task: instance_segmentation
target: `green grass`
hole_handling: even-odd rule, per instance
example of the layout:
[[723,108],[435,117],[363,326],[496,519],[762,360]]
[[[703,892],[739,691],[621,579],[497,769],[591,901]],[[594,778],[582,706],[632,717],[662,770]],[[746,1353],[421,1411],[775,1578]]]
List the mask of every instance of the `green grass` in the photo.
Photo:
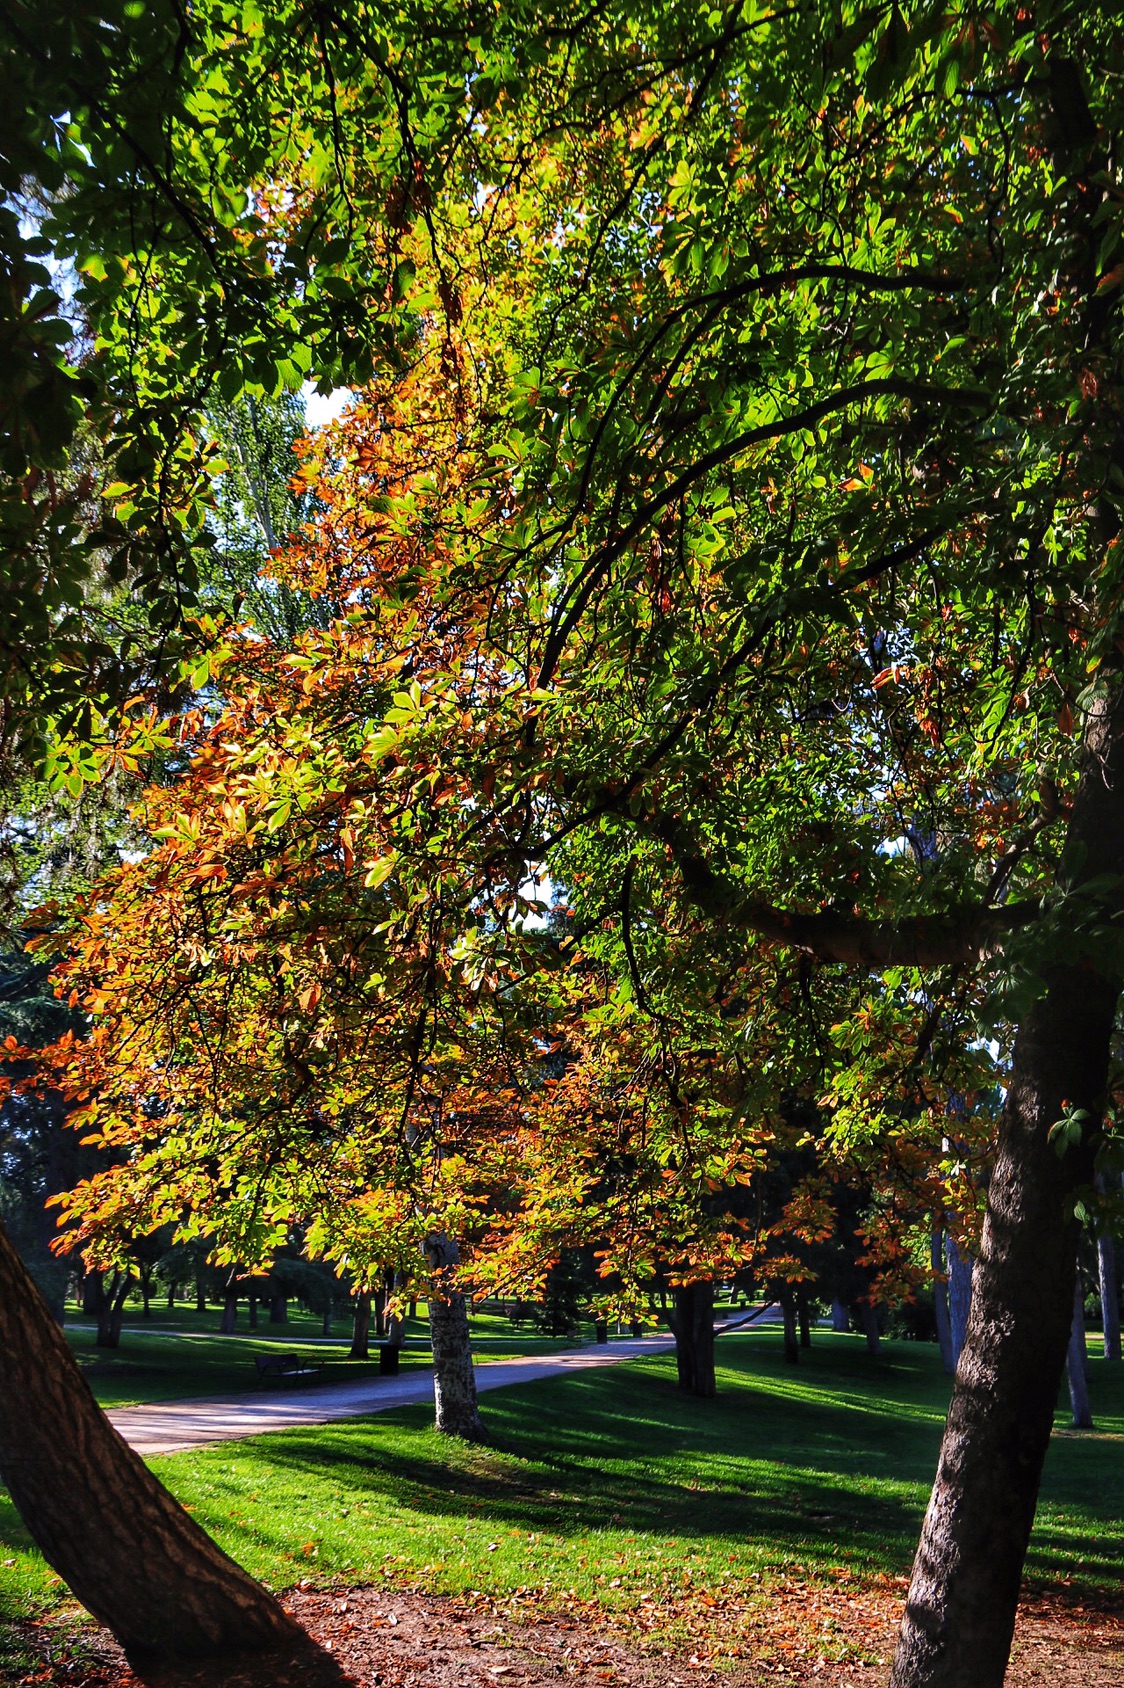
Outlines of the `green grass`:
[[[679,1395],[670,1356],[500,1391],[483,1398],[493,1446],[471,1449],[435,1435],[427,1408],[413,1408],[166,1457],[154,1462],[163,1479],[237,1558],[273,1586],[332,1577],[501,1594],[525,1587],[622,1606],[691,1586],[745,1592],[782,1573],[816,1576],[842,1567],[863,1576],[907,1572],[936,1461],[948,1391],[933,1347],[887,1342],[883,1359],[871,1361],[860,1338],[820,1333],[797,1371],[782,1364],[779,1333],[762,1331],[721,1341],[720,1397],[703,1403]],[[1124,1532],[1124,1377],[1094,1359],[1092,1389],[1098,1433],[1059,1433],[1051,1449],[1028,1567],[1032,1580],[1118,1589]],[[9,1612],[48,1601],[57,1590],[10,1509],[0,1511]]]

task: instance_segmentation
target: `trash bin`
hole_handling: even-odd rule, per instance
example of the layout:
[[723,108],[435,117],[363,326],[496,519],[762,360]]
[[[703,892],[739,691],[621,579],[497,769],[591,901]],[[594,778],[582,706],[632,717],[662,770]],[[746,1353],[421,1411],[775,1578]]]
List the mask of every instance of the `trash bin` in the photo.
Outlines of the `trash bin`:
[[608,1325],[607,1321],[596,1321],[595,1326],[595,1339],[597,1344],[608,1344]]

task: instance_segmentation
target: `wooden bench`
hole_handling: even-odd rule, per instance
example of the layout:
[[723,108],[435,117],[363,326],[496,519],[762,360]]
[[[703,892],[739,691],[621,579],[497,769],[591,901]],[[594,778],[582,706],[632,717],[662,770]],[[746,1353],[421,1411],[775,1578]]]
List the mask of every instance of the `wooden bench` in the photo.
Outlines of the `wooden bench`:
[[324,1362],[310,1361],[294,1353],[272,1355],[256,1355],[254,1359],[258,1382],[263,1383],[271,1378],[276,1378],[279,1382],[296,1381],[301,1378],[319,1375],[324,1369]]

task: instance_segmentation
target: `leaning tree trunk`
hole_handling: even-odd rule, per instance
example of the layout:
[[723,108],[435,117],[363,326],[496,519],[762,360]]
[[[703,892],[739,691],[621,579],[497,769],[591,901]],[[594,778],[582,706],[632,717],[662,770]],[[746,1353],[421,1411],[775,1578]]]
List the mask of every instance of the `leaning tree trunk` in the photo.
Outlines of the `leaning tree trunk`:
[[[1093,1181],[1111,1039],[1121,982],[1108,946],[1104,954],[1047,969],[1044,994],[1025,1017],[1017,1037],[974,1279],[971,1309],[935,1482],[918,1549],[891,1678],[891,1688],[1001,1688],[1014,1626],[1021,1575],[1071,1331],[1078,1231],[1073,1212],[1075,1191]],[[1096,886],[1084,902],[1090,922],[1120,914],[1114,888],[1124,862],[1124,688],[1117,677],[1111,697],[1092,702],[1086,726],[1083,769],[1070,816],[1065,859],[1071,875]]]
[[672,1309],[669,1315],[669,1322],[676,1341],[675,1349],[679,1388],[701,1398],[712,1398],[717,1394],[714,1348],[713,1284],[709,1279],[686,1284],[674,1285],[672,1289]]
[[435,1292],[428,1301],[434,1368],[435,1419],[437,1430],[471,1441],[483,1440],[487,1434],[479,1411],[466,1304],[463,1293],[455,1286],[455,1270],[460,1258],[456,1242],[441,1233],[426,1238],[425,1253],[435,1280]]
[[39,1550],[87,1609],[116,1636],[132,1657],[160,1659],[291,1643],[301,1635],[276,1602],[206,1535],[121,1438],[95,1402],[65,1340],[0,1225],[0,1475]]
[[1074,1288],[1072,1322],[1066,1364],[1073,1427],[1085,1429],[1094,1429],[1088,1385],[1088,1362],[1084,1310],[1084,1294],[1079,1271]]

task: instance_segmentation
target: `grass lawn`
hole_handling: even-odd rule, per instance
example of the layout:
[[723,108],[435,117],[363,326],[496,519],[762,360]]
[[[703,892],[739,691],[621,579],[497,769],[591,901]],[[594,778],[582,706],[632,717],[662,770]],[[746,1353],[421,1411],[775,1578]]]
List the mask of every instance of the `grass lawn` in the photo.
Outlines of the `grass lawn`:
[[[933,1473],[948,1393],[935,1347],[886,1342],[883,1359],[871,1360],[860,1337],[819,1334],[797,1370],[784,1365],[776,1329],[721,1339],[718,1400],[703,1403],[679,1395],[671,1355],[500,1391],[483,1398],[493,1444],[483,1449],[457,1445],[431,1431],[428,1408],[407,1408],[366,1419],[290,1431],[156,1460],[161,1477],[230,1552],[273,1587],[340,1576],[356,1582],[380,1579],[442,1591],[543,1589],[549,1597],[595,1598],[610,1606],[630,1606],[672,1590],[747,1591],[777,1575],[816,1577],[842,1568],[866,1577],[907,1572]],[[1028,1568],[1031,1579],[1118,1590],[1124,1537],[1124,1375],[1093,1359],[1091,1387],[1098,1432],[1075,1434],[1060,1425],[1049,1458]],[[0,1510],[8,1614],[49,1600],[60,1592],[6,1502]]]

